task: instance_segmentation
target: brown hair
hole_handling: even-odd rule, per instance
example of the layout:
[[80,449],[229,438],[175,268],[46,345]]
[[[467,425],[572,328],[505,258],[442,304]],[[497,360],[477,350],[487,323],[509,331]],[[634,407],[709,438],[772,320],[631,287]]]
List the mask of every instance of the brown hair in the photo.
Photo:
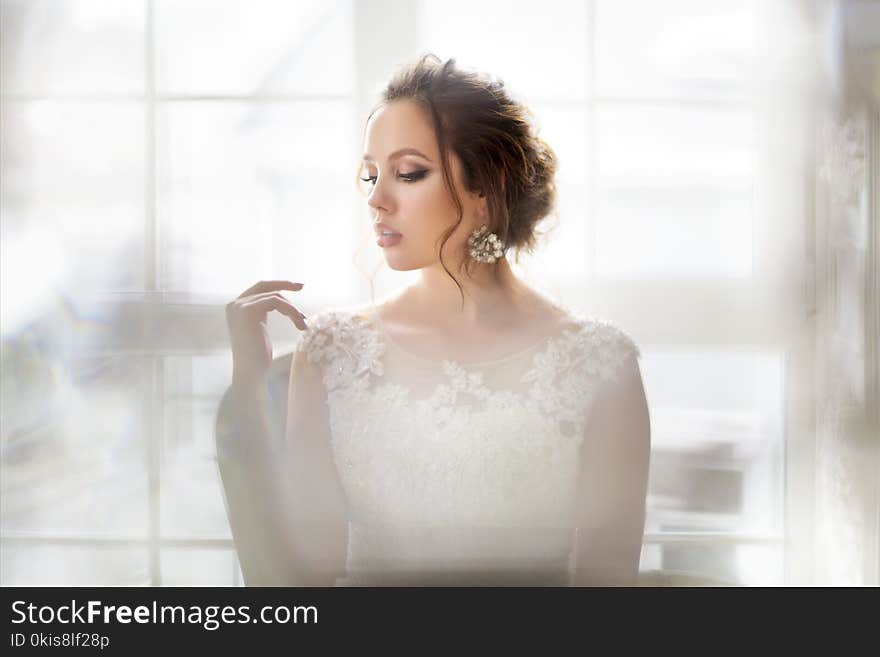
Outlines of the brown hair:
[[[532,253],[537,243],[536,225],[555,209],[557,159],[552,149],[537,135],[532,112],[523,104],[510,97],[503,80],[481,73],[457,68],[454,58],[444,62],[431,52],[400,68],[390,79],[367,120],[383,105],[403,99],[415,101],[426,111],[433,125],[439,148],[444,181],[458,211],[458,220],[443,236],[440,251],[441,264],[461,290],[461,286],[443,262],[443,247],[463,219],[463,207],[453,185],[447,153],[448,148],[461,160],[463,183],[468,191],[487,196],[488,231],[496,233],[506,248],[516,251],[516,263],[521,252]],[[474,259],[464,258],[468,273]]]

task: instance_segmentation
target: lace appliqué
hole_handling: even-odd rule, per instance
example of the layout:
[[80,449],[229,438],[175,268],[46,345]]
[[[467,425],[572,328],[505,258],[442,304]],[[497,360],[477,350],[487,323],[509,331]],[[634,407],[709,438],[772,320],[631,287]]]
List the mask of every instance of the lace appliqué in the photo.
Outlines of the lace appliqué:
[[297,351],[304,351],[310,363],[323,365],[323,381],[329,395],[345,391],[352,393],[365,392],[370,373],[382,377],[384,369],[380,358],[384,352],[384,344],[368,331],[364,330],[363,324],[352,315],[338,311],[327,311],[313,316],[309,321],[309,326],[297,346]]
[[[577,316],[578,326],[548,340],[546,346],[533,357],[532,365],[519,381],[531,384],[527,394],[504,390],[493,390],[483,385],[483,373],[470,371],[454,360],[444,360],[441,367],[449,382],[439,384],[428,398],[413,400],[409,388],[393,382],[371,384],[370,374],[380,378],[384,372],[382,361],[386,346],[381,335],[364,317],[342,311],[328,311],[313,316],[297,348],[305,351],[311,363],[323,365],[323,379],[330,402],[362,404],[368,394],[388,409],[403,406],[415,406],[420,412],[429,414],[441,426],[466,417],[474,405],[500,413],[524,407],[535,410],[558,424],[566,435],[580,434],[586,415],[586,407],[598,383],[616,380],[625,360],[642,355],[638,347],[626,333],[608,321]],[[467,404],[468,395],[476,404]]]
[[595,386],[603,382],[617,380],[622,366],[629,357],[640,357],[640,351],[630,337],[606,320],[579,318],[579,329],[566,331],[558,338],[550,341],[544,351],[536,354],[532,367],[520,380],[532,384],[529,394],[530,399],[544,414],[557,420],[565,431],[580,434],[586,415],[584,405],[595,393]]

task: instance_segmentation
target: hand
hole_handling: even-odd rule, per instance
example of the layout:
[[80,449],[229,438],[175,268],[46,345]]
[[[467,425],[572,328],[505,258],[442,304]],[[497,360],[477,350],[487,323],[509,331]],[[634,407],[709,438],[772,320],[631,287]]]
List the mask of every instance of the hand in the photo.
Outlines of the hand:
[[304,284],[283,281],[261,281],[246,290],[238,297],[226,306],[226,317],[231,340],[233,359],[233,385],[245,388],[256,389],[265,381],[273,356],[273,350],[267,327],[267,316],[269,311],[275,310],[289,317],[299,330],[306,330],[305,316],[282,295],[279,290],[300,290]]

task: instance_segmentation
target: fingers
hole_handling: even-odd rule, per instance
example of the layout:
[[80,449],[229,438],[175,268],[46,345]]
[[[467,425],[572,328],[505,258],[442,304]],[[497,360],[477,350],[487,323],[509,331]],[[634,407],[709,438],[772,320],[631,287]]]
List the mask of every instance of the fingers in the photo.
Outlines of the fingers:
[[305,322],[306,316],[302,313],[284,297],[278,293],[265,293],[256,295],[240,304],[241,309],[250,312],[255,312],[264,315],[271,310],[275,310],[289,317],[300,330],[305,330],[308,328]]
[[247,289],[232,302],[226,305],[227,317],[230,322],[236,322],[234,318],[240,311],[255,312],[265,317],[266,313],[271,310],[276,310],[288,316],[295,325],[301,330],[307,330],[306,316],[293,306],[278,290],[301,290],[304,284],[285,280],[268,280],[259,282]]
[[296,291],[302,289],[303,283],[294,282],[283,280],[271,280],[267,281],[261,281],[244,291],[238,298],[239,299],[255,294],[269,292],[279,290],[291,290]]

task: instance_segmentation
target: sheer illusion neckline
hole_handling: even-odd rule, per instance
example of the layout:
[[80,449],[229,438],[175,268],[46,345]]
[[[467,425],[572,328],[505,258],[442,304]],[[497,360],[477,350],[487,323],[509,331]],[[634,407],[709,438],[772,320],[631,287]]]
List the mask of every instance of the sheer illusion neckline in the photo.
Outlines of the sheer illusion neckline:
[[[521,358],[531,353],[547,347],[564,336],[568,329],[563,329],[549,336],[545,336],[528,346],[517,350],[510,354],[497,358],[474,361],[464,361],[452,358],[430,358],[413,352],[399,343],[391,334],[375,307],[363,309],[360,314],[377,334],[396,349],[412,359],[436,366],[449,363],[466,368],[501,364]],[[560,307],[565,313],[568,320],[580,323],[580,317],[569,309],[564,307]]]

